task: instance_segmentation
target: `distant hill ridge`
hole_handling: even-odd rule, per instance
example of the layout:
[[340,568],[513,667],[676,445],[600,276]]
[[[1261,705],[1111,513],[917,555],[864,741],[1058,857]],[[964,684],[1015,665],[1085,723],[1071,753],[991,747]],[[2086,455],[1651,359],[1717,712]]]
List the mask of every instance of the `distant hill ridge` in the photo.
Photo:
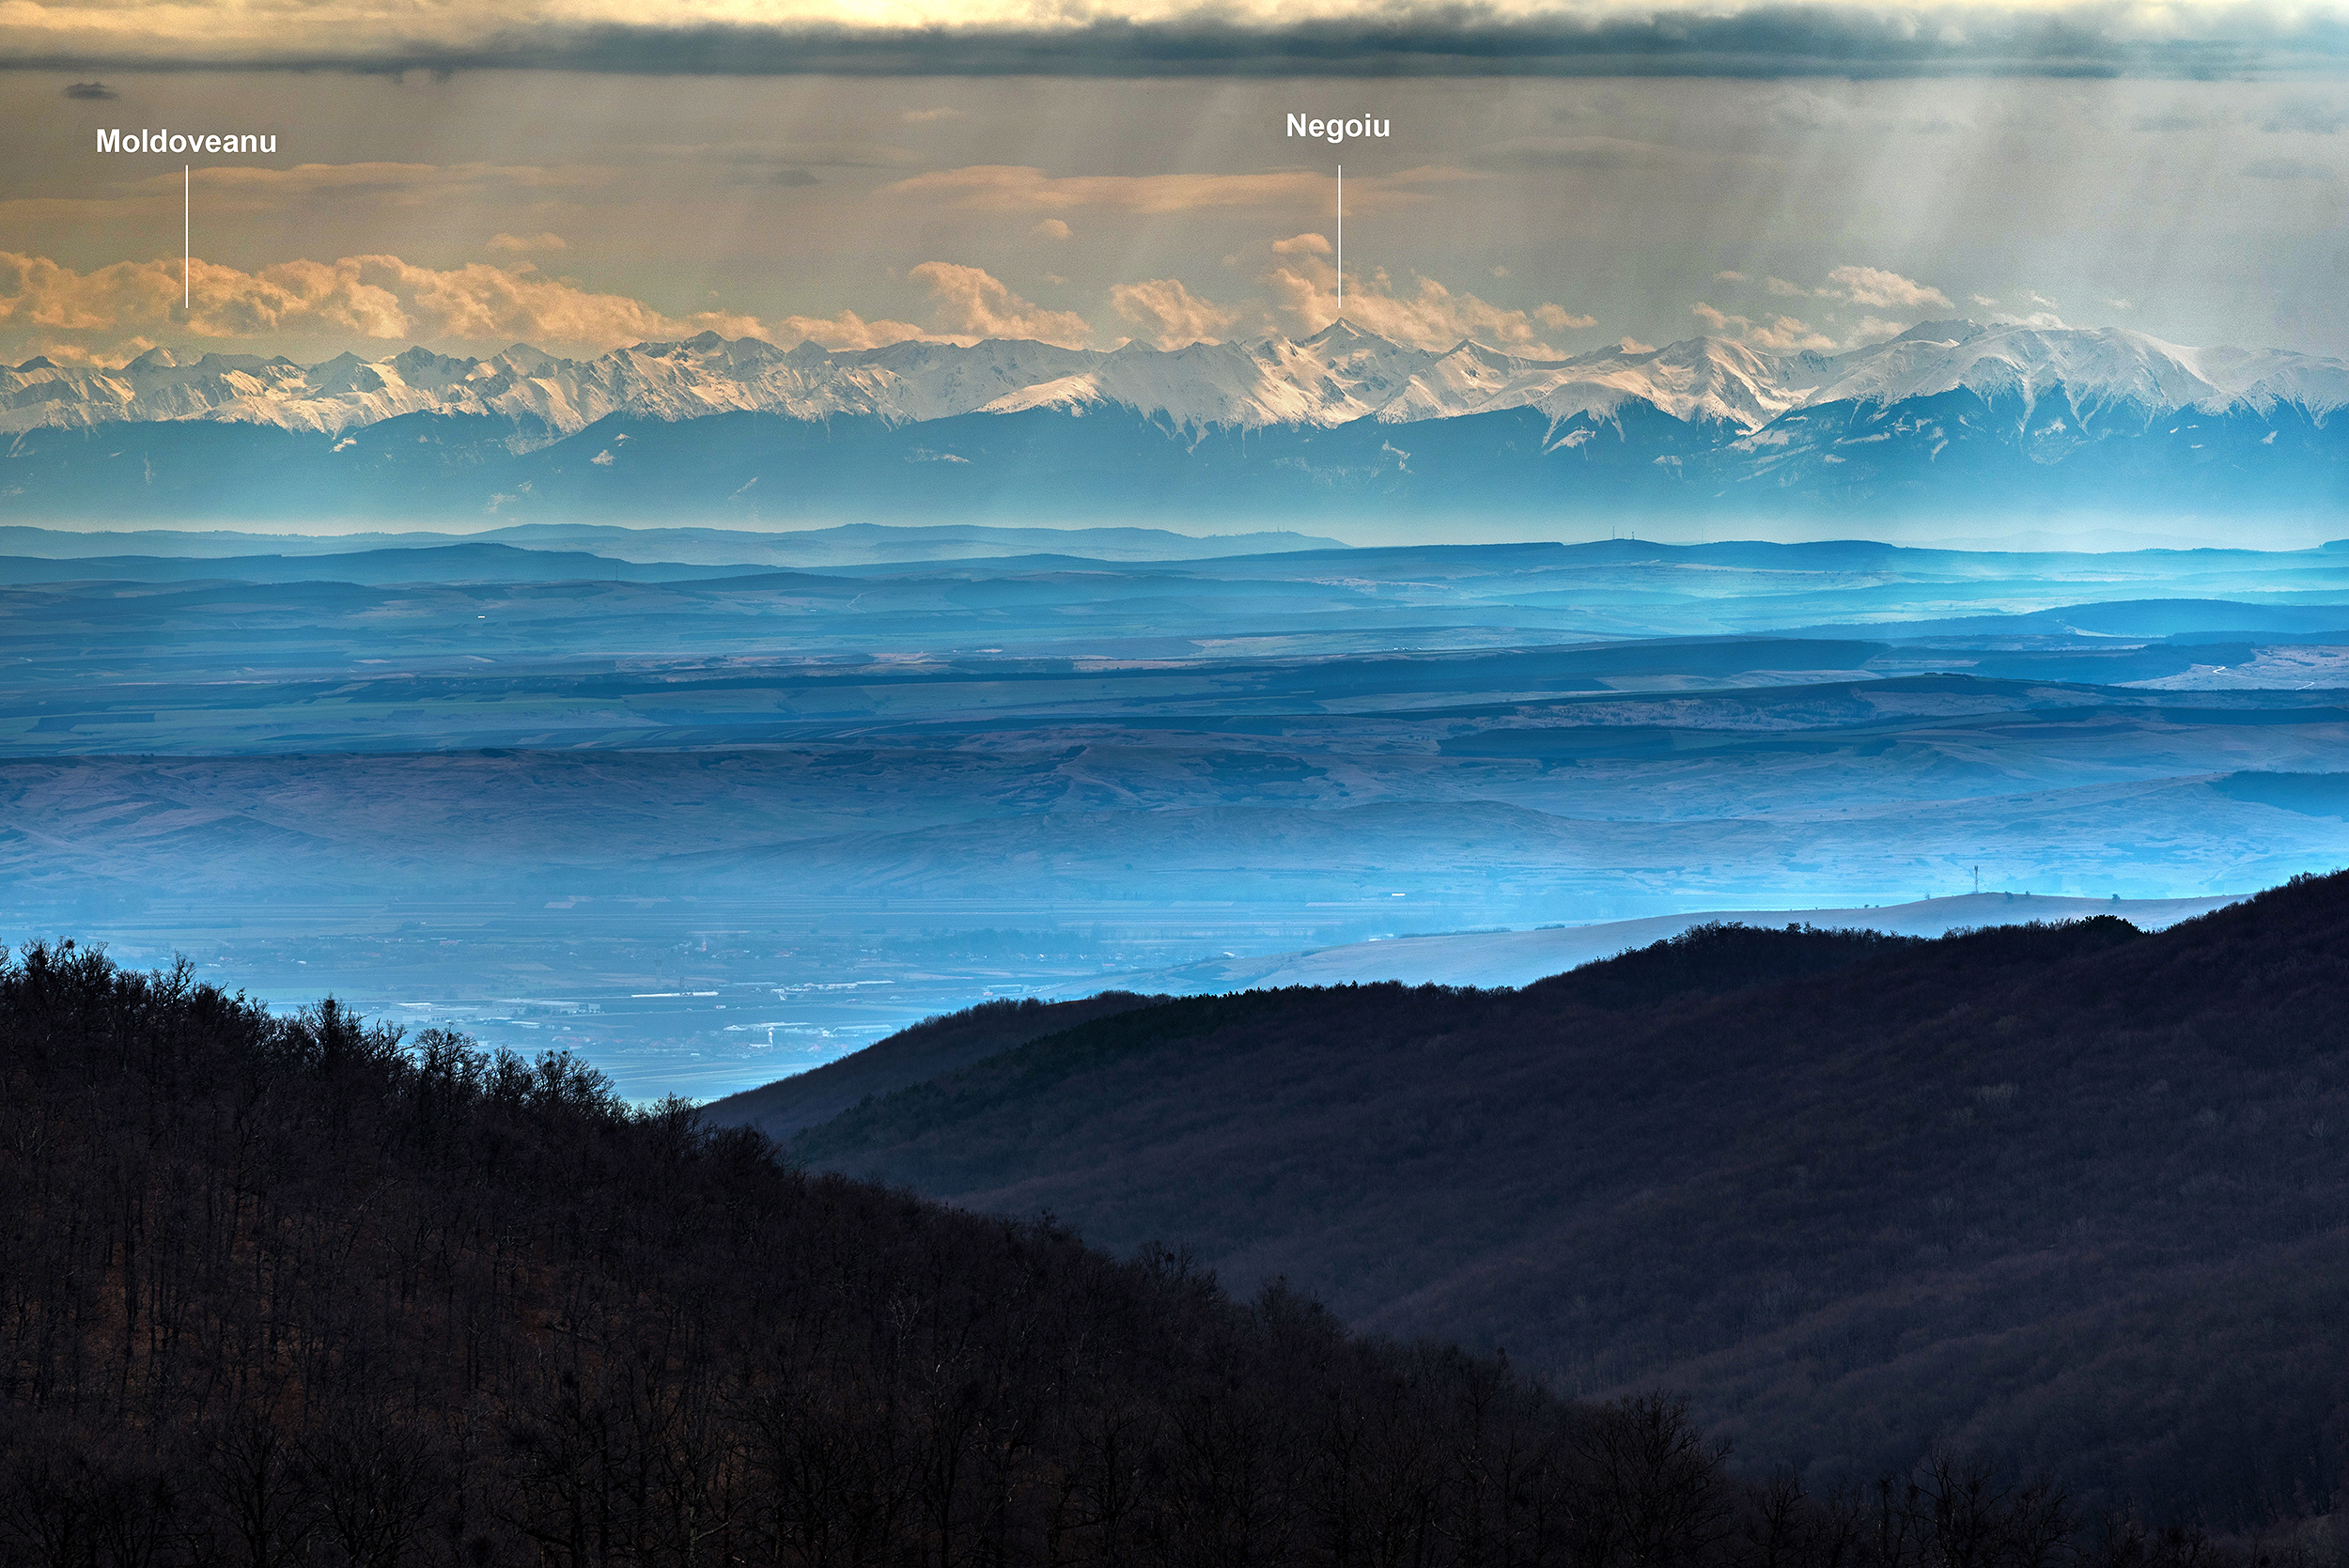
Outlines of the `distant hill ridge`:
[[2166,1496],[2214,1522],[2252,1522],[2286,1495],[2331,1496],[2349,1456],[2349,1348],[2329,1327],[2349,1317],[2349,1176],[2336,1156],[2349,1104],[2349,873],[2304,879],[2152,935],[2111,917],[1915,939],[1714,926],[1515,992],[1380,985],[1255,992],[1123,1008],[860,1106],[796,1138],[802,1157],[987,1211],[1055,1213],[1107,1246],[1186,1245],[1238,1285],[1282,1275],[1367,1328],[1461,1337],[1588,1393],[1655,1382],[1689,1390],[1702,1416],[1745,1455],[1831,1479],[1912,1459],[1937,1432],[2063,1474],[2085,1497]]
[[0,555],[44,559],[135,556],[213,559],[250,556],[315,556],[489,545],[549,552],[586,552],[633,563],[682,563],[704,566],[831,567],[1053,553],[1102,560],[1155,562],[1312,550],[1346,550],[1335,538],[1280,532],[1198,536],[1143,528],[1031,528],[979,525],[903,525],[855,523],[773,533],[730,528],[646,528],[568,522],[518,524],[458,532],[305,534],[161,528],[128,531],[51,529],[21,524],[0,525]]
[[[1294,953],[1208,959],[1141,978],[1136,985],[1174,992],[1376,982],[1489,986],[1525,986],[1578,965],[1602,960],[1633,947],[1672,939],[1691,927],[1727,923],[1768,926],[1800,923],[1828,929],[1869,929],[1895,935],[1938,937],[1959,929],[2113,915],[2145,929],[2158,929],[2237,901],[2228,896],[2184,899],[2092,899],[2007,892],[1967,894],[1861,908],[1701,912],[1583,925],[1408,936]],[[2310,776],[2268,784],[2271,775],[2240,775],[2214,785],[2229,796],[2305,810],[2349,805],[2349,774]]]

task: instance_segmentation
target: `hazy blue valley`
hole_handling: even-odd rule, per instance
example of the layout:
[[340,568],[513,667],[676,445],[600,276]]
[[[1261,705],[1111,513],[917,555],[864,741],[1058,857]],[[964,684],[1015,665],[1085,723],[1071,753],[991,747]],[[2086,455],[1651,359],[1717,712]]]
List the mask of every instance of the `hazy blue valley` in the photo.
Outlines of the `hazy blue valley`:
[[[1040,531],[863,527],[802,534],[525,527],[487,536],[106,536],[16,527],[0,537],[0,778],[5,916],[12,930],[101,939],[134,964],[187,953],[204,976],[293,1006],[330,992],[375,1015],[522,1047],[573,1046],[635,1094],[726,1093],[838,1056],[923,1017],[994,996],[1217,989],[1283,970],[1291,955],[1418,934],[1581,926],[1703,911],[1847,909],[1972,893],[2138,901],[2234,896],[2341,862],[2349,848],[2349,550],[1996,553],[1842,544],[1345,546],[1276,535],[1220,543],[1137,529],[1093,531],[1040,555]],[[1411,961],[1413,980],[1498,975],[1467,938]],[[1377,950],[1316,962],[1325,978],[1379,978]]]

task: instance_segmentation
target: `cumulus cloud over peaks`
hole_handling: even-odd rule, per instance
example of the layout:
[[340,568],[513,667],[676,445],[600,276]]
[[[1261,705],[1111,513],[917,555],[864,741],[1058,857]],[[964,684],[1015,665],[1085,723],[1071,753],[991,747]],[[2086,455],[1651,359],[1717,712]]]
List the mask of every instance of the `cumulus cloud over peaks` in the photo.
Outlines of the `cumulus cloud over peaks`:
[[[674,316],[631,298],[538,274],[530,261],[507,267],[480,263],[439,271],[385,255],[281,262],[249,272],[195,258],[183,311],[181,261],[166,258],[79,272],[44,257],[0,251],[0,333],[62,360],[87,363],[117,359],[153,346],[159,337],[260,344],[318,337],[496,347],[521,339],[566,351],[598,353],[642,341],[672,340],[712,330],[727,337],[758,336],[786,348],[810,339],[830,349],[871,349],[913,339],[961,340],[1008,336],[1082,347],[1093,334],[1084,317],[1034,305],[980,269],[942,262],[923,263],[907,274],[929,292],[933,323],[926,327],[843,310],[830,317],[792,315],[770,322],[744,313],[714,310]],[[497,236],[489,247],[501,255],[562,247],[559,236]],[[1219,308],[1194,299],[1195,319],[1208,320]]]
[[[1930,308],[1954,310],[1952,301],[1939,288],[1886,270],[1869,266],[1843,265],[1830,269],[1823,285],[1814,288],[1771,274],[1760,281],[1766,293],[1782,298],[1816,298],[1869,309],[1894,309],[1921,311]],[[1717,272],[1714,281],[1746,287],[1755,280],[1740,271]],[[1707,304],[1696,308],[1701,318],[1708,311],[1721,315]],[[1977,303],[1996,303],[1977,296]]]
[[1783,354],[1806,350],[1829,351],[1841,347],[1835,340],[1803,321],[1788,315],[1775,315],[1758,322],[1742,315],[1730,315],[1704,302],[1697,302],[1691,309],[1709,334],[1736,339],[1765,352]]
[[0,8],[0,50],[20,62],[569,67],[639,72],[796,73],[1319,74],[1645,74],[1738,75],[2151,72],[2179,76],[2341,54],[2345,47],[2338,5],[2175,5],[2157,0],[2072,0],[2067,4],[1939,4],[1921,8],[1747,0],[1699,8],[1610,0],[1390,0],[1372,8],[1356,0],[486,0],[462,6],[409,4],[407,0],[251,0],[235,7],[195,7],[179,0],[13,0]]
[[138,339],[163,330],[201,339],[241,340],[328,334],[375,340],[431,340],[502,345],[517,338],[598,351],[646,339],[682,336],[710,329],[735,336],[760,330],[756,318],[723,311],[672,317],[632,299],[484,263],[436,271],[389,256],[347,256],[329,262],[293,260],[246,272],[196,258],[188,273],[189,308],[182,310],[182,263],[177,259],[117,263],[85,273],[42,257],[0,252],[0,328],[15,333],[74,334],[96,339]]
[[[1579,329],[1595,324],[1595,318],[1548,303],[1529,310],[1498,305],[1470,293],[1456,293],[1433,277],[1416,276],[1408,289],[1399,289],[1384,269],[1364,275],[1346,274],[1343,303],[1345,318],[1352,324],[1393,341],[1423,349],[1448,349],[1468,339],[1528,357],[1561,358],[1563,352],[1544,340],[1541,331]],[[1299,235],[1266,247],[1271,254],[1258,281],[1270,299],[1269,327],[1301,338],[1327,326],[1338,316],[1338,274],[1321,235]]]
[[937,326],[946,335],[981,339],[995,338],[1031,339],[1073,348],[1086,346],[1093,334],[1089,323],[1078,313],[1047,309],[1019,297],[1005,285],[978,267],[930,261],[911,269],[908,275],[930,289]]
[[1832,269],[1828,275],[1828,287],[1819,291],[1823,296],[1838,298],[1862,307],[1906,309],[1921,309],[1930,306],[1953,309],[1951,300],[1939,289],[1877,268],[1847,265]]
[[822,318],[795,314],[770,325],[768,334],[779,347],[791,348],[810,339],[825,349],[845,350],[875,349],[900,342],[933,339],[935,335],[924,328],[909,323],[887,319],[865,320],[853,310],[843,310],[835,317]]
[[1110,292],[1112,307],[1120,318],[1139,329],[1137,334],[1167,350],[1200,341],[1220,341],[1246,314],[1242,310],[1222,306],[1190,292],[1181,281],[1170,278],[1113,287]]
[[[160,342],[303,353],[407,341],[475,351],[525,340],[562,353],[596,354],[639,342],[675,340],[712,330],[726,337],[761,337],[786,349],[810,340],[829,349],[868,349],[906,341],[1034,340],[1078,349],[1102,341],[1087,315],[1030,301],[984,268],[943,260],[924,261],[903,274],[927,295],[926,324],[848,310],[766,318],[717,308],[674,315],[640,300],[543,273],[522,255],[568,249],[559,235],[495,235],[487,247],[510,261],[435,269],[385,254],[290,260],[248,271],[195,259],[184,310],[179,259],[119,263],[84,272],[43,256],[0,251],[0,344],[73,363],[117,363]],[[1212,300],[1174,276],[1114,284],[1105,303],[1134,337],[1161,349],[1279,333],[1303,337],[1336,319],[1340,282],[1328,238],[1309,232],[1260,244],[1228,260],[1253,275],[1257,292],[1237,301]],[[1383,270],[1345,279],[1345,315],[1358,326],[1402,343],[1440,350],[1469,339],[1534,358],[1562,354],[1544,335],[1595,327],[1595,317],[1547,301],[1525,309],[1494,303],[1422,275],[1400,287]]]

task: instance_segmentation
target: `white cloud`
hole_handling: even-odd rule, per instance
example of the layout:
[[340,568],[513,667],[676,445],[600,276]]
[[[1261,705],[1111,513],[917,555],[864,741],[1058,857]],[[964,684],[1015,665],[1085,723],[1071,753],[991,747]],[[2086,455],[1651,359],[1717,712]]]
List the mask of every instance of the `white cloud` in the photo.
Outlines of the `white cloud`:
[[182,311],[181,263],[176,258],[117,263],[85,273],[45,258],[0,252],[0,328],[115,336],[163,331],[202,339],[266,339],[296,334],[501,346],[520,338],[548,346],[599,351],[646,339],[676,338],[712,329],[733,337],[761,332],[755,318],[716,310],[674,317],[627,296],[596,292],[570,282],[478,262],[439,271],[385,255],[348,256],[329,262],[292,260],[249,272],[196,259],[190,273],[193,306]]
[[1069,347],[1083,347],[1092,338],[1091,325],[1076,313],[1050,310],[1022,299],[981,268],[930,261],[910,269],[907,276],[929,288],[935,319],[940,332],[959,337],[1032,339]]
[[1811,292],[1800,286],[1775,276],[1769,276],[1764,281],[1768,293],[1782,297],[1803,297]]
[[1730,337],[1768,353],[1793,353],[1807,349],[1825,351],[1841,347],[1834,340],[1797,318],[1777,314],[1759,323],[1744,316],[1727,314],[1700,301],[1690,308],[1712,334]]
[[[1419,276],[1415,292],[1406,295],[1390,294],[1384,274],[1374,274],[1367,287],[1348,288],[1346,307],[1349,319],[1392,340],[1431,349],[1450,349],[1470,338],[1497,349],[1540,357],[1558,358],[1560,352],[1539,338],[1529,312],[1496,306],[1472,294],[1455,294],[1435,279]],[[1562,321],[1583,322],[1589,318],[1563,318]]]
[[1821,291],[1823,295],[1843,300],[1861,307],[1920,309],[1932,305],[1950,310],[1953,303],[1938,289],[1878,268],[1842,265],[1828,272],[1828,288]]
[[1616,346],[1619,351],[1628,354],[1650,353],[1655,351],[1655,347],[1641,342],[1628,335],[1625,335],[1619,339]]
[[158,345],[153,338],[135,335],[116,338],[101,346],[66,339],[39,336],[21,340],[21,351],[25,358],[45,357],[54,364],[65,366],[115,367]]
[[1037,223],[1030,231],[1032,237],[1056,241],[1069,240],[1073,232],[1069,225],[1061,219],[1048,218]]
[[509,269],[481,263],[437,271],[384,255],[279,263],[249,272],[197,260],[193,271],[194,309],[181,312],[180,262],[175,257],[79,272],[46,258],[0,252],[0,331],[63,363],[114,363],[154,345],[156,338],[271,341],[297,335],[498,347],[521,339],[562,351],[601,352],[641,341],[677,339],[713,330],[727,337],[760,336],[787,348],[809,338],[830,349],[869,349],[917,338],[1007,336],[1081,344],[1091,334],[1081,317],[1034,306],[979,270],[930,262],[909,274],[928,287],[937,318],[933,328],[842,310],[831,317],[795,315],[770,321],[723,310],[670,315],[631,298],[539,275],[526,262]]
[[1746,273],[1735,271],[1723,271],[1716,272],[1714,281],[1739,284],[1749,281]]
[[1141,334],[1166,350],[1199,341],[1218,342],[1246,315],[1242,310],[1222,306],[1191,292],[1178,280],[1171,278],[1113,286],[1111,291],[1112,305],[1121,318],[1142,329]]
[[[1396,342],[1431,349],[1448,349],[1468,339],[1530,357],[1558,358],[1561,352],[1542,339],[1535,324],[1552,328],[1593,324],[1591,318],[1573,315],[1551,303],[1532,311],[1501,307],[1471,294],[1455,293],[1435,279],[1418,275],[1409,293],[1400,292],[1381,269],[1364,276],[1348,273],[1344,295],[1345,315],[1353,324]],[[1318,331],[1335,318],[1337,272],[1324,256],[1327,247],[1318,235],[1302,235],[1271,245],[1278,257],[1259,279],[1273,297],[1272,311],[1276,323],[1298,337]]]
[[808,339],[832,349],[866,349],[910,340],[930,340],[934,334],[916,325],[886,319],[866,322],[853,311],[844,309],[837,317],[826,318],[794,315],[771,325],[767,335],[780,346],[789,348]]

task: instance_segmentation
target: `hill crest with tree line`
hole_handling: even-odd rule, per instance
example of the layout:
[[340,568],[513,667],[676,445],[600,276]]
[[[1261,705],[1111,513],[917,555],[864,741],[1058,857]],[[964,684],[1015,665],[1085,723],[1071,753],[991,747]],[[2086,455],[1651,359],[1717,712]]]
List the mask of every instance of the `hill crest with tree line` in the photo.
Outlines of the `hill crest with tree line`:
[[2339,1148],[2349,1123],[2349,876],[2303,879],[2155,935],[2112,919],[1981,930],[1929,941],[1843,932],[1712,927],[1512,992],[1375,985],[1179,999],[1099,1017],[856,1107],[792,1140],[801,1158],[989,1213],[1050,1214],[1112,1252],[1151,1242],[1188,1247],[1239,1293],[1282,1278],[1361,1330],[1498,1351],[1565,1391],[1601,1398],[1660,1386],[1687,1392],[1702,1423],[1749,1460],[1853,1481],[1911,1463],[1937,1439],[2055,1471],[2085,1500],[2163,1497],[2229,1529],[2331,1508],[2349,1467],[2349,1179]]

